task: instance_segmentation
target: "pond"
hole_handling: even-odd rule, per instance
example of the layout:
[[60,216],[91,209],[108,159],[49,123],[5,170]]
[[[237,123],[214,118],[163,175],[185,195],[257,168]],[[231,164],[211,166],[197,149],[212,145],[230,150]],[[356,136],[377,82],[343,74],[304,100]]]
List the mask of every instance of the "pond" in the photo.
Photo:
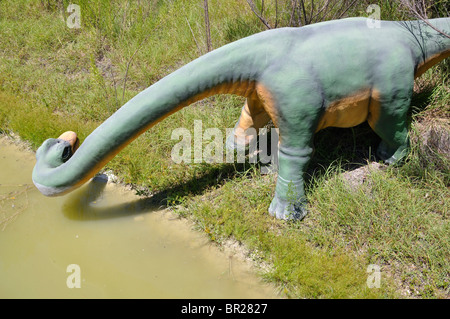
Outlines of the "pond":
[[193,230],[190,222],[178,218],[169,211],[158,207],[148,199],[138,197],[124,187],[107,181],[107,177],[99,176],[75,192],[59,197],[45,197],[32,185],[31,174],[35,161],[34,154],[0,137],[0,298],[252,298],[279,298],[275,288],[262,282],[248,263],[235,256],[233,252],[221,250],[200,233]]

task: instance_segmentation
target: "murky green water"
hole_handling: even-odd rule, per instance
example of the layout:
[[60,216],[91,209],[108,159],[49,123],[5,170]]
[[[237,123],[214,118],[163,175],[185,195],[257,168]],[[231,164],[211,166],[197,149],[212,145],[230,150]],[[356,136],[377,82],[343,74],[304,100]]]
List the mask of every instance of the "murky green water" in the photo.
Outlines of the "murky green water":
[[35,162],[34,155],[0,139],[0,298],[277,298],[274,289],[260,282],[245,264],[227,254],[220,251],[199,234],[191,230],[190,226],[184,221],[173,218],[169,212],[160,210],[148,200],[138,198],[120,187],[99,178],[75,192],[62,197],[50,198],[42,196],[32,184],[31,173]]

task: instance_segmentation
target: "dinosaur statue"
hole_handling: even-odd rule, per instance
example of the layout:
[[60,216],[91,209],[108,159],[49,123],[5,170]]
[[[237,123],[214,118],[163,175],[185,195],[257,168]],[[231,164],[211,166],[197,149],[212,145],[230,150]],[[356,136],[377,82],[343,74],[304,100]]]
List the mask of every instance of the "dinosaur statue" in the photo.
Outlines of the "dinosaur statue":
[[[155,124],[182,108],[206,97],[218,94],[236,94],[247,98],[235,128],[236,134],[226,144],[249,143],[238,138],[240,133],[250,128],[261,129],[270,119],[279,130],[279,166],[275,194],[269,209],[271,215],[283,219],[302,219],[307,213],[305,200],[303,174],[313,152],[312,144],[314,133],[327,127],[352,127],[366,121],[382,140],[377,151],[378,156],[387,163],[396,163],[407,154],[409,142],[406,114],[410,106],[414,79],[432,66],[450,55],[450,39],[422,21],[381,21],[378,28],[371,28],[366,18],[350,18],[324,22],[298,28],[284,28],[268,30],[228,44],[196,59],[160,80],[131,99],[89,135],[81,145],[75,133],[68,131],[58,138],[45,140],[36,153],[37,160],[32,176],[34,184],[45,195],[50,196],[67,193],[88,181],[109,161],[128,144]],[[428,20],[438,29],[450,35],[450,17]]]

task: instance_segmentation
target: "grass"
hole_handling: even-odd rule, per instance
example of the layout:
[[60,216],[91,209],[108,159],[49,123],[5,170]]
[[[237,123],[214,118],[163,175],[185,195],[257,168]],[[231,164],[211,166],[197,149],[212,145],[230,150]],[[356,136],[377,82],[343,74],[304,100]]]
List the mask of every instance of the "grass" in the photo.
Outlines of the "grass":
[[[184,127],[194,134],[194,120],[202,120],[203,129],[217,127],[226,135],[225,128],[233,127],[244,101],[241,97],[218,96],[204,100],[171,116],[142,135],[107,165],[123,182],[133,184],[139,194],[152,197],[181,215],[195,221],[198,229],[219,244],[232,239],[244,244],[258,263],[269,266],[261,270],[261,276],[279,287],[281,295],[292,298],[449,298],[449,167],[448,154],[442,154],[443,127],[448,128],[450,92],[448,78],[449,62],[445,61],[428,72],[417,81],[411,116],[412,152],[402,166],[387,168],[367,174],[362,184],[350,190],[342,175],[372,160],[379,139],[366,124],[350,129],[327,129],[317,134],[315,140],[316,154],[309,168],[307,185],[310,213],[303,222],[284,222],[268,217],[267,210],[273,195],[276,175],[261,175],[259,164],[176,164],[170,158],[171,151],[178,140],[170,139],[173,129]],[[69,129],[77,132],[82,140],[125,102],[155,81],[206,51],[202,7],[190,1],[78,1],[82,15],[82,28],[72,30],[65,25],[67,2],[35,1],[0,1],[0,131],[5,134],[13,132],[36,148],[48,137],[54,137]],[[229,0],[226,6],[217,0],[211,0],[209,4],[213,46],[215,47],[265,29],[243,0]],[[367,267],[373,263],[381,267],[381,288],[367,288]],[[400,19],[398,7],[390,1],[380,1],[382,19]],[[348,15],[364,15],[366,4],[363,0]],[[267,16],[274,22],[274,6],[267,5]],[[429,127],[437,127],[431,135]]]
[[265,278],[280,285],[282,293],[287,297],[296,298],[308,297],[313,298],[371,298],[389,296],[394,292],[385,287],[382,291],[372,291],[365,286],[366,276],[363,258],[347,253],[338,246],[331,249],[317,249],[314,242],[308,240],[307,235],[303,230],[304,226],[298,223],[291,224],[276,220],[267,215],[267,208],[273,193],[274,175],[260,176],[255,170],[242,176],[237,177],[222,186],[196,198],[189,198],[183,206],[176,209],[181,213],[192,214],[197,223],[199,229],[207,233],[211,239],[219,242],[224,238],[232,237],[236,240],[245,244],[259,258],[271,264],[269,271],[264,273]]
[[[403,176],[395,170],[390,169],[384,172],[370,173],[367,183],[349,196],[349,187],[336,174],[327,181],[332,185],[323,185],[316,187],[312,195],[313,216],[302,226],[306,227],[309,223],[317,231],[310,235],[310,239],[324,247],[340,247],[365,254],[368,262],[388,267],[390,271],[398,275],[408,268],[417,270],[411,275],[417,283],[409,289],[420,291],[421,295],[430,297],[440,289],[444,291],[448,290],[448,271],[445,266],[448,262],[450,244],[448,236],[449,227],[448,218],[448,191],[441,176],[428,176],[425,181],[413,181],[410,176]],[[413,279],[405,279],[405,283],[410,284]]]

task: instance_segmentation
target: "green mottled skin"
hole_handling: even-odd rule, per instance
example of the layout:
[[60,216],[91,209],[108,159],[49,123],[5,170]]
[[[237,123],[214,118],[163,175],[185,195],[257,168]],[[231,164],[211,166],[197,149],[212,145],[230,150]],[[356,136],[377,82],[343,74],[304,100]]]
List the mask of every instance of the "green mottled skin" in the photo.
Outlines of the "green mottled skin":
[[[276,114],[272,116],[280,131],[279,166],[276,190],[269,212],[279,218],[303,218],[306,213],[303,183],[303,173],[312,153],[312,139],[320,120],[331,103],[366,89],[379,92],[379,114],[376,122],[371,124],[374,130],[382,139],[378,154],[389,163],[397,161],[404,156],[408,147],[408,135],[406,116],[410,104],[415,74],[419,66],[436,54],[450,51],[450,40],[437,32],[422,22],[396,22],[382,21],[380,28],[370,28],[362,17],[320,23],[300,28],[285,28],[266,31],[226,45],[195,60],[157,82],[130,100],[85,139],[82,145],[68,160],[60,158],[68,142],[55,139],[46,140],[37,152],[37,161],[33,174],[33,182],[46,195],[56,195],[68,192],[90,178],[113,156],[125,145],[164,116],[195,100],[192,98],[206,92],[201,98],[218,92],[213,89],[221,84],[230,83],[248,85],[247,95],[253,93],[249,83],[259,83],[269,92],[273,99],[272,107]],[[450,35],[450,18],[430,20],[434,25]]]

